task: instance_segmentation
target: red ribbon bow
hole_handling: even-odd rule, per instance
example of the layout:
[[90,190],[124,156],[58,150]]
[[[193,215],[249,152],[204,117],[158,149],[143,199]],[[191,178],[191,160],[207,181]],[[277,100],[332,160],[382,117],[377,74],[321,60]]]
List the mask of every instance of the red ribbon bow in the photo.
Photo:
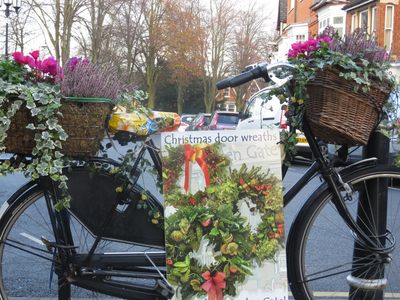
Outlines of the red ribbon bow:
[[220,272],[216,272],[215,276],[211,276],[209,271],[206,272],[202,274],[202,276],[207,282],[202,285],[203,289],[208,292],[208,300],[223,300],[223,296],[222,291],[226,286],[226,282],[224,281],[225,275],[226,277],[225,273]]
[[204,160],[206,156],[205,152],[203,149],[205,148],[206,144],[199,144],[194,147],[194,148],[189,144],[185,144],[184,146],[184,150],[185,150],[184,154],[186,158],[185,175],[185,180],[184,187],[186,191],[187,192],[189,188],[189,165],[190,161],[196,161],[200,167],[204,174],[206,182],[206,187],[208,187],[210,182],[208,170],[207,165]]

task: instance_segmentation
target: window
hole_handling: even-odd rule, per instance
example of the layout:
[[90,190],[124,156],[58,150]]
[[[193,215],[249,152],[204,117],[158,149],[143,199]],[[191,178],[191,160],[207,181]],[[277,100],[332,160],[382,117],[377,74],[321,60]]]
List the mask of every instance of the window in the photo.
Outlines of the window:
[[333,23],[334,25],[339,24],[343,24],[343,17],[334,17],[333,19]]
[[338,35],[342,37],[343,36],[344,28],[344,16],[337,16],[333,17],[333,25],[334,29],[337,33]]
[[253,86],[251,86],[250,89],[250,96],[254,95],[257,91],[258,93],[258,88]]
[[304,42],[305,40],[305,35],[296,35],[296,42]]
[[224,91],[223,97],[228,97],[229,99],[230,95],[230,88],[226,88]]
[[367,10],[360,12],[360,16],[359,25],[360,28],[367,29],[368,27],[368,10]]
[[394,7],[390,5],[388,5],[387,7],[386,5],[385,24],[385,28],[384,43],[387,50],[388,50],[391,48],[392,44],[393,26],[394,8]]
[[353,14],[352,16],[351,31],[353,32],[356,28],[356,14]]
[[376,13],[377,9],[375,6],[372,10],[372,14],[371,19],[372,17],[371,24],[371,34],[374,34],[376,29]]
[[254,98],[250,103],[246,109],[243,115],[243,120],[247,119],[251,117],[252,117],[253,114],[255,109],[256,98]]

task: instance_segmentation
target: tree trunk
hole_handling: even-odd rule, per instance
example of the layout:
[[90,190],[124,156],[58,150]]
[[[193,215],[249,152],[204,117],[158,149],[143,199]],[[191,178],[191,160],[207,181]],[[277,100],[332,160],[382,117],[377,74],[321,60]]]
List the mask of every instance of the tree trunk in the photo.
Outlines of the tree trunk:
[[183,109],[183,86],[178,80],[177,87],[177,103],[178,115],[182,115]]

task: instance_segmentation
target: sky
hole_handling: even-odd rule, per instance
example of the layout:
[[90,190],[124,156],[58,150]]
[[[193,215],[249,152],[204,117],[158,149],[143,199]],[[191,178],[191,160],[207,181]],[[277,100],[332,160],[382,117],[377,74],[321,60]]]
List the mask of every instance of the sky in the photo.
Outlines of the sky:
[[[276,25],[275,23],[277,19],[278,6],[279,0],[228,0],[233,2],[240,9],[246,9],[249,5],[256,4],[265,15],[267,17],[272,21],[268,22],[267,26],[271,26],[271,30],[275,29]],[[30,52],[35,50],[39,50],[45,55],[49,54],[45,51],[46,42],[44,38],[36,38],[28,42],[25,46],[25,52]],[[5,28],[6,20],[4,10],[5,8],[3,4],[0,8],[0,53],[5,54]],[[8,48],[9,55],[15,50],[11,45],[11,30],[9,24],[9,50]],[[10,7],[11,12],[10,17],[15,17],[16,15],[13,8]],[[27,4],[24,0],[22,4],[22,9],[25,10],[27,9]],[[207,4],[209,0],[203,0]],[[31,12],[31,16],[35,16],[33,12]],[[40,28],[36,29],[40,32],[41,30]]]

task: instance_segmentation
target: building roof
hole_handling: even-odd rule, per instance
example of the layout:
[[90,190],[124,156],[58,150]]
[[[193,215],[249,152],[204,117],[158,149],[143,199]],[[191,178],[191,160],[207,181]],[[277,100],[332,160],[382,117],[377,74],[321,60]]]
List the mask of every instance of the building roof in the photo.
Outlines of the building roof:
[[344,4],[349,3],[349,1],[343,0],[321,0],[319,3],[314,6],[314,4],[311,8],[315,11],[321,8],[326,5],[331,4]]
[[343,7],[342,9],[347,11],[358,7],[361,6],[377,1],[378,0],[355,0],[351,2]]
[[279,4],[277,20],[277,30],[279,31],[281,24],[282,23],[286,23],[287,21],[287,0],[279,0]]

